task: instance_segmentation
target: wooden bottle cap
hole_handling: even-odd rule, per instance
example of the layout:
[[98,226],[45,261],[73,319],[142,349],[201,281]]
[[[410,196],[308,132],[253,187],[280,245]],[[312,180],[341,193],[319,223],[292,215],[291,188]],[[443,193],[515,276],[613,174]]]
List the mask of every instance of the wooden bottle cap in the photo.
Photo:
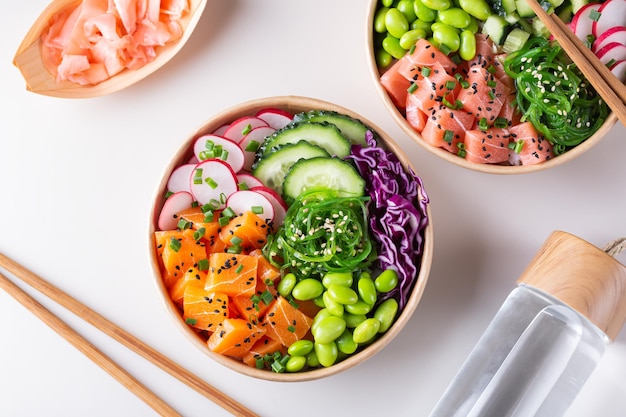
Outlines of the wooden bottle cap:
[[602,250],[575,236],[561,231],[555,231],[549,237],[517,281],[537,288],[555,297],[587,318],[606,334],[613,341],[626,321],[626,267]]

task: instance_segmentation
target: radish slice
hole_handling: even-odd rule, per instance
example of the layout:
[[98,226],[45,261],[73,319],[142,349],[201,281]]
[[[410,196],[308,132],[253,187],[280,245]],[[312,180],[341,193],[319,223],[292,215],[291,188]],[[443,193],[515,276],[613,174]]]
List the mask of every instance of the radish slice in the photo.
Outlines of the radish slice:
[[194,200],[193,196],[189,192],[181,191],[169,196],[165,202],[158,217],[157,227],[161,230],[175,230],[177,227],[179,219],[178,214],[182,211],[191,207]]
[[198,163],[199,162],[195,155],[192,155],[189,159],[187,163],[190,164],[194,164],[194,165]]
[[197,138],[194,147],[194,153],[198,160],[200,161],[212,158],[220,158],[220,155],[209,156],[207,157],[206,153],[212,146],[221,146],[223,150],[227,151],[227,157],[223,160],[230,165],[234,172],[238,172],[243,168],[245,159],[243,151],[238,144],[221,136],[211,135],[205,135]]
[[598,10],[600,16],[592,25],[592,34],[597,38],[601,36],[605,32],[614,27],[626,26],[626,0],[608,0],[603,3]]
[[579,9],[572,19],[571,24],[577,37],[584,42],[586,41],[588,35],[592,34],[592,27],[595,22],[589,17],[590,13],[593,11],[598,11],[602,4],[600,3],[589,3]]
[[[242,188],[245,189],[251,189],[256,187],[263,186],[263,184],[259,179],[252,175],[247,173],[239,173],[238,175],[237,173],[237,178],[238,184],[245,184],[246,188]],[[242,189],[240,186],[239,188]]]
[[610,43],[618,43],[626,45],[626,26],[620,26],[618,27],[614,27],[609,29],[602,34],[595,40],[593,44],[592,49],[596,54],[603,47]]
[[622,82],[626,82],[626,60],[622,60],[617,62],[612,66],[610,68],[611,72]]
[[626,60],[626,45],[621,44],[614,42],[606,45],[601,49],[596,54],[601,62],[606,65],[612,62],[614,63],[619,61]]
[[274,207],[268,198],[261,194],[251,190],[240,190],[231,194],[227,200],[227,207],[231,208],[236,214],[241,214],[248,211],[252,211],[267,222],[272,222],[274,219]]
[[194,169],[197,164],[185,164],[176,168],[171,174],[167,184],[167,190],[173,193],[183,191],[191,193],[190,183],[190,179],[192,175]]
[[274,209],[274,218],[273,220],[275,230],[282,225],[284,221],[285,215],[288,207],[282,198],[277,192],[270,188],[265,186],[255,187],[250,190],[263,195],[270,201]]
[[268,126],[261,126],[251,130],[248,134],[245,135],[239,143],[240,148],[244,151],[244,158],[243,169],[249,171],[250,171],[255,159],[256,150],[265,140],[265,138],[277,131],[273,128]]
[[212,134],[220,136],[223,136],[230,126],[230,124],[225,124],[216,129]]
[[229,128],[225,132],[223,136],[237,143],[251,130],[257,127],[264,126],[269,126],[264,120],[253,116],[245,116],[238,119],[231,123]]
[[292,114],[286,111],[280,109],[274,108],[268,108],[260,110],[255,116],[265,121],[271,127],[277,130],[282,128],[291,122],[293,118]]
[[197,164],[190,179],[191,192],[200,205],[211,204],[215,210],[224,208],[227,198],[232,194],[238,190],[236,175],[227,163],[218,159],[210,159]]

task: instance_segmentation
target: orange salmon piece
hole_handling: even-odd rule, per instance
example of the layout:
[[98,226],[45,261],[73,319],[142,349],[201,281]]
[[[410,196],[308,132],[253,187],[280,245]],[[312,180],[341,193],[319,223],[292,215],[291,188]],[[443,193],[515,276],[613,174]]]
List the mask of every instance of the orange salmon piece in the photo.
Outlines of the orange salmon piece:
[[508,161],[509,157],[509,150],[508,146],[511,135],[507,129],[494,128],[490,128],[486,130],[474,129],[466,131],[465,140],[466,160],[477,163],[483,163],[496,164]]
[[255,294],[257,278],[257,267],[258,263],[257,258],[247,255],[224,253],[213,253],[208,256],[209,265],[205,287],[206,291],[224,293],[232,297],[243,296],[250,297]]
[[534,127],[531,122],[524,122],[510,128],[511,140],[516,142],[520,140],[524,141],[524,143],[519,154],[519,158],[522,165],[531,165],[544,162],[554,157],[553,148],[552,144],[542,135]]

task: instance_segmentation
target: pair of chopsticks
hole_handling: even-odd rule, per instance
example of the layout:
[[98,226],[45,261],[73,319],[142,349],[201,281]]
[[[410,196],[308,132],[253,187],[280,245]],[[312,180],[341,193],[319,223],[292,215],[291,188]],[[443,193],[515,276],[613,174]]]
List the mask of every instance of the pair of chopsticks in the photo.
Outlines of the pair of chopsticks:
[[626,126],[626,86],[615,77],[611,72],[579,38],[556,15],[552,14],[548,15],[546,11],[538,4],[536,0],[526,0],[529,5],[561,46],[587,79],[594,87],[598,93],[617,116],[620,121]]
[[[16,262],[0,253],[0,266],[30,286],[83,319],[120,343],[222,407],[236,416],[254,417],[256,414],[182,367],[81,303]],[[20,288],[0,272],[0,287],[4,290],[79,350],[135,394],[162,416],[181,416],[176,411],[112,360],[100,351],[74,330]]]

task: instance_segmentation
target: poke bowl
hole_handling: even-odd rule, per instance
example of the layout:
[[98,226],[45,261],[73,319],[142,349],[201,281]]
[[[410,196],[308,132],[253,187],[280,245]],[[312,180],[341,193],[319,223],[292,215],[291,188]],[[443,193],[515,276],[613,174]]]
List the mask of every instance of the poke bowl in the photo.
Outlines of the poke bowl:
[[[401,0],[393,3],[386,0],[370,0],[367,22],[367,43],[370,70],[380,96],[393,119],[408,136],[428,151],[453,164],[479,172],[501,174],[516,174],[534,172],[566,163],[576,158],[598,143],[611,128],[617,119],[558,44],[552,41],[545,27],[532,11],[525,10],[525,2],[424,0]],[[573,3],[566,1],[554,11],[575,30],[572,21],[577,22],[577,36],[590,40],[595,29],[585,9],[573,9]]]
[[425,288],[432,260],[433,234],[428,195],[405,154],[387,134],[365,118],[341,106],[308,97],[282,96],[250,100],[214,115],[183,142],[160,178],[150,213],[149,234],[151,264],[157,289],[176,325],[195,346],[217,362],[237,372],[260,379],[289,382],[318,379],[344,371],[372,357],[397,336],[413,314]]

